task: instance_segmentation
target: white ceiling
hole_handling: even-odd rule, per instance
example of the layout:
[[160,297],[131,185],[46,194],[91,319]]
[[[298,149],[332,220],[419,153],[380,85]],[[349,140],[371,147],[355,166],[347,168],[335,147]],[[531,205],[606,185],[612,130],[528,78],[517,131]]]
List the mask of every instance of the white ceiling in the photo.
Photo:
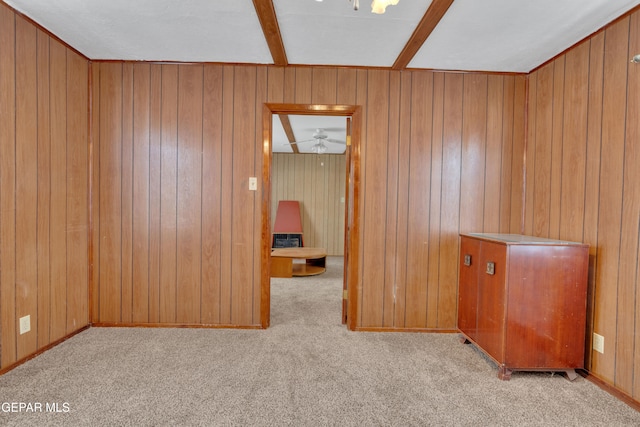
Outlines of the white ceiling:
[[[287,64],[392,67],[398,58],[405,59],[406,69],[431,69],[460,71],[529,72],[638,5],[640,0],[455,0],[441,18],[431,13],[448,2],[444,0],[401,0],[382,15],[371,14],[369,0],[362,0],[358,11],[354,11],[352,0],[18,0],[1,0],[33,20],[90,59],[147,61],[276,64],[269,47],[269,39],[280,41]],[[344,122],[344,118],[308,116],[290,121],[297,140],[309,139],[316,128],[338,128],[332,119]],[[411,54],[402,56],[403,50],[422,21],[438,23],[423,44]],[[265,34],[260,22],[261,11],[272,2],[279,32]],[[282,128],[278,119],[274,124],[274,151],[292,150],[275,138]],[[345,130],[340,136],[330,135],[335,139],[344,139]],[[304,153],[305,143],[298,148]]]
[[[311,148],[315,142],[313,136],[317,129],[322,129],[329,139],[346,142],[346,117],[332,116],[288,115],[288,118],[294,133],[295,141],[303,141],[296,144],[299,152],[303,154],[312,153]],[[280,118],[274,114],[272,124],[272,152],[293,153],[292,147],[285,132]],[[327,154],[341,154],[345,153],[346,145],[329,142],[325,142],[328,149]]]
[[[91,59],[247,63],[269,64],[273,62],[253,0],[2,0],[36,22]],[[456,0],[406,68],[507,72],[528,72],[639,4],[640,0]],[[354,11],[350,0],[272,0],[289,64],[337,65],[391,67],[431,4],[431,0],[401,0],[382,15],[371,14],[369,0],[362,0],[358,11]],[[270,0],[254,0],[263,4]]]

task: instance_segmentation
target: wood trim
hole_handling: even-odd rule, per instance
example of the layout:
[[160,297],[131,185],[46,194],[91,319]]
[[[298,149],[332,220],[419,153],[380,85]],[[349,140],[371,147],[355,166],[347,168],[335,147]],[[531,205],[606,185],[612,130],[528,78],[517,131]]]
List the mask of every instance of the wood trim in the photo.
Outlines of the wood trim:
[[271,108],[266,103],[263,107],[262,119],[263,139],[263,151],[262,192],[262,208],[261,257],[261,318],[260,320],[262,328],[268,328],[270,324],[270,283],[271,261],[270,251],[271,247],[271,210],[270,206],[271,202],[271,178],[272,156],[271,144],[272,126],[272,117],[273,113]]
[[449,334],[455,334],[461,332],[456,329],[447,329],[425,328],[398,328],[376,327],[356,327],[353,331],[360,332],[388,332],[393,333],[400,332],[404,333],[408,332],[413,333],[426,333]]
[[396,70],[400,70],[405,69],[408,64],[419,50],[443,17],[453,2],[453,0],[433,0],[422,19],[392,66],[391,69]]
[[200,329],[244,329],[251,330],[262,329],[261,325],[245,325],[223,324],[203,324],[181,323],[145,323],[129,322],[125,323],[107,322],[97,322],[99,323],[92,324],[91,327],[106,328],[117,328],[121,327],[132,328],[177,328]]
[[576,370],[576,372],[589,381],[596,385],[603,390],[618,399],[625,403],[637,411],[640,411],[640,401],[634,399],[629,395],[623,392],[611,385],[592,373],[586,370]]
[[282,66],[288,65],[288,62],[277,18],[272,0],[253,0],[253,3],[270,51],[275,65]]
[[[350,198],[346,201],[351,208],[350,221],[344,225],[348,231],[349,240],[348,245],[348,251],[345,255],[348,261],[348,300],[347,327],[351,330],[355,330],[357,324],[358,314],[358,297],[362,286],[359,275],[360,273],[359,265],[360,261],[360,212],[359,206],[361,197],[360,192],[360,179],[361,173],[360,166],[362,123],[363,120],[361,108],[357,106],[357,109],[353,112],[351,122],[351,133],[350,176],[354,177],[352,185],[352,192],[348,193]],[[351,178],[347,176],[347,181]]]
[[280,120],[288,140],[291,144],[292,149],[295,154],[300,154],[297,144],[292,144],[297,141],[290,122],[289,116],[285,114],[280,114],[279,117]]
[[357,318],[357,300],[358,290],[360,286],[358,265],[360,257],[359,252],[359,212],[360,140],[362,121],[361,107],[356,105],[302,104],[291,104],[265,103],[263,109],[263,168],[261,254],[262,265],[261,286],[261,326],[266,329],[270,323],[270,276],[271,262],[270,258],[271,248],[271,165],[272,160],[271,147],[271,125],[273,114],[352,116],[351,159],[351,166],[355,178],[353,184],[353,196],[351,223],[344,226],[349,230],[349,253],[344,255],[348,262],[349,280],[348,301],[353,302],[348,305],[348,328],[354,330]]
[[87,313],[89,324],[93,321],[94,316],[93,309],[93,293],[94,279],[93,275],[94,259],[94,247],[93,236],[94,232],[93,227],[94,223],[93,212],[93,194],[94,178],[93,180],[94,166],[93,161],[94,157],[93,150],[94,150],[93,137],[93,86],[93,64],[89,60],[88,67],[88,115],[87,119],[88,155],[87,164],[88,190],[88,236],[87,259],[88,263],[87,268],[87,295],[88,313]]
[[4,368],[0,369],[0,376],[1,376],[34,358],[46,352],[56,346],[80,333],[90,328],[92,325],[87,325],[53,342],[39,349],[35,352],[9,365]]
[[529,143],[529,104],[530,82],[530,76],[527,76],[525,80],[524,111],[523,147],[522,170],[521,202],[520,223],[520,234],[525,234],[526,209],[527,181],[527,151]]

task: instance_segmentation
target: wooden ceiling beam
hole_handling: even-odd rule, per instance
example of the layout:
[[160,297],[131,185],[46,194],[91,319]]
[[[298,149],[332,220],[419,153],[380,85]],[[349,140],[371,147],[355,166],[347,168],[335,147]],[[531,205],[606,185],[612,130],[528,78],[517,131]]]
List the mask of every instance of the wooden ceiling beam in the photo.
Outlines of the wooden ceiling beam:
[[256,11],[272,57],[275,65],[282,66],[287,66],[288,62],[274,7],[272,0],[253,0],[254,7]]
[[294,143],[296,140],[292,127],[290,123],[289,116],[286,114],[278,114],[285,133],[289,142],[293,144],[291,144],[292,149],[295,154],[300,154],[297,144]]
[[453,2],[453,0],[433,0],[431,4],[420,22],[398,57],[392,67],[393,70],[404,70],[441,20]]

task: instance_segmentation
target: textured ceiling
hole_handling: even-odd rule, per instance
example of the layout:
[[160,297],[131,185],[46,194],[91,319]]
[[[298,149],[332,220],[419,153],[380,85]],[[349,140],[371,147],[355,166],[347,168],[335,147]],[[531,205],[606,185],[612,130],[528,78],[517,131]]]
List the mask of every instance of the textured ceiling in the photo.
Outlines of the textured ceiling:
[[[639,0],[401,0],[381,15],[371,14],[369,0],[362,0],[358,11],[354,11],[350,0],[121,0],[3,0],[91,59],[247,63],[270,64],[275,62],[269,47],[269,38],[278,40],[288,64],[334,65],[392,67],[406,47],[415,47],[404,53],[408,68],[506,72],[528,72],[636,6]],[[264,11],[274,12],[273,26],[261,27],[261,18],[269,18]]]
[[[384,67],[395,69],[432,69],[458,71],[529,72],[640,4],[639,0],[401,0],[382,15],[371,14],[369,0],[362,0],[358,11],[353,8],[353,0],[9,0],[2,0],[92,60],[114,60],[234,63],[292,65],[322,65]],[[336,118],[299,117],[289,120],[296,140],[309,139],[316,128],[337,128],[329,138],[344,140],[346,129],[343,117],[340,124],[333,123]],[[279,119],[274,120],[274,151],[292,152]],[[298,148],[301,153],[311,144],[300,144]]]

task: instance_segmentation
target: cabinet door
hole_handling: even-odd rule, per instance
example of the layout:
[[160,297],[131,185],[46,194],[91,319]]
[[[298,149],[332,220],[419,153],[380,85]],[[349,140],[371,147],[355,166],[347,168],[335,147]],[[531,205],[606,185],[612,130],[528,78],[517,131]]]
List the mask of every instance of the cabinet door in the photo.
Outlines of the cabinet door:
[[507,246],[489,242],[482,242],[478,270],[478,326],[476,342],[491,356],[500,363],[504,360],[505,320],[505,296],[506,292],[505,273],[507,266]]
[[475,341],[476,339],[477,322],[478,274],[478,266],[480,262],[480,241],[462,236],[461,241],[460,263],[459,270],[459,283],[458,324],[459,330]]

